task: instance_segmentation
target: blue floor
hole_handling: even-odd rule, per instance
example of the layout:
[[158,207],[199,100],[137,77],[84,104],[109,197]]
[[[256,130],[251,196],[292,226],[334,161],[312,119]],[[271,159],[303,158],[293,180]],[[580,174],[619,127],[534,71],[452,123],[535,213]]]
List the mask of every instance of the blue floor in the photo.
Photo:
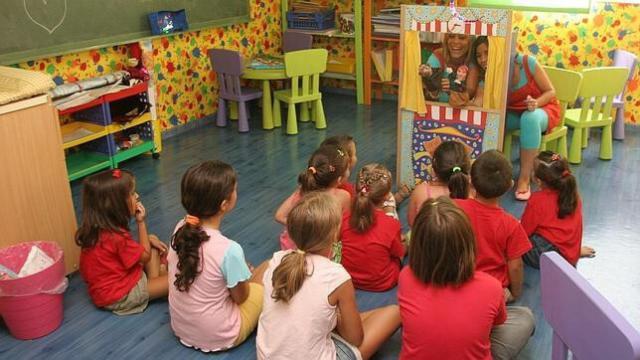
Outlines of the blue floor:
[[[396,151],[396,103],[388,101],[377,103],[370,108],[355,105],[353,97],[326,93],[324,101],[329,128],[325,131],[315,130],[311,124],[300,124],[299,136],[286,136],[283,129],[261,131],[259,109],[253,109],[252,130],[249,134],[237,134],[235,122],[223,129],[210,126],[185,133],[164,141],[161,158],[139,157],[121,165],[137,174],[138,192],[147,209],[149,230],[167,241],[177,220],[185,215],[179,200],[179,181],[184,171],[193,164],[202,160],[218,158],[231,163],[239,173],[238,206],[224,221],[222,229],[225,234],[241,244],[249,261],[255,265],[268,258],[278,247],[278,235],[282,227],[273,221],[273,214],[280,203],[294,188],[298,172],[305,167],[309,155],[325,137],[340,133],[351,133],[358,142],[359,167],[370,162],[379,162],[394,170]],[[578,269],[635,327],[640,329],[640,308],[637,300],[640,296],[640,229],[635,221],[640,211],[640,130],[628,127],[626,141],[614,143],[614,161],[597,160],[600,133],[594,132],[590,146],[583,154],[583,164],[572,169],[579,179],[585,212],[584,244],[596,247],[597,258],[580,261]],[[181,346],[170,330],[167,301],[156,301],[142,314],[126,317],[119,317],[95,308],[88,298],[85,285],[79,276],[73,275],[65,297],[65,318],[61,327],[50,335],[34,341],[19,341],[12,338],[0,321],[0,359],[25,359],[45,357],[49,360],[76,358],[196,358],[255,359],[255,341],[254,336],[238,348],[221,354],[207,355]],[[527,267],[525,277],[525,292],[519,303],[531,307],[537,318],[537,328],[534,336],[520,355],[519,359],[546,359],[550,358],[551,332],[542,315],[539,297],[539,273]],[[358,292],[358,301],[361,311],[395,302],[395,290],[384,293]],[[401,337],[398,331],[376,355],[376,359],[396,359],[399,353]],[[521,216],[524,204],[516,202],[510,193],[502,201],[503,206],[514,215]],[[80,183],[72,183],[75,204],[79,205]],[[402,221],[406,224],[406,202],[400,209]]]

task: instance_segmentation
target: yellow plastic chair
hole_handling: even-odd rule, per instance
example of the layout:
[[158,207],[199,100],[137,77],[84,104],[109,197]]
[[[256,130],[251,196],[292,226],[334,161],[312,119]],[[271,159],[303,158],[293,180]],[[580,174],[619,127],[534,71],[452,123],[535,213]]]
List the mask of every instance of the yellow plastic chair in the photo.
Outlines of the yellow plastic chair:
[[[612,159],[613,148],[612,139],[612,126],[613,122],[612,105],[614,98],[622,91],[628,77],[629,68],[621,67],[601,67],[582,70],[583,82],[579,94],[584,100],[580,108],[567,110],[565,114],[565,123],[574,129],[568,157],[570,163],[577,164],[581,163],[581,151],[587,146],[588,130],[593,127],[602,127],[602,134],[599,158],[605,160]],[[593,99],[592,102],[586,99]]]
[[313,102],[312,115],[315,125],[317,129],[323,129],[327,127],[322,104],[322,95],[319,90],[320,80],[320,73],[326,72],[326,66],[328,53],[326,49],[312,49],[284,53],[285,70],[287,77],[291,78],[291,88],[274,92],[273,112],[274,122],[274,126],[281,126],[281,113],[280,102],[286,102],[288,106],[287,128],[286,133],[291,135],[298,134],[295,104],[302,103],[301,108],[301,121],[309,121],[309,109],[306,103]]
[[[568,130],[565,124],[564,117],[568,104],[572,104],[576,101],[582,82],[583,75],[578,72],[552,67],[543,66],[556,92],[556,97],[559,101],[561,110],[559,125],[547,133],[543,135],[541,140],[540,151],[549,150],[555,151],[565,158],[567,155],[567,134]],[[504,153],[507,159],[511,159],[512,137],[520,135],[520,130],[513,130],[506,133],[504,145]]]

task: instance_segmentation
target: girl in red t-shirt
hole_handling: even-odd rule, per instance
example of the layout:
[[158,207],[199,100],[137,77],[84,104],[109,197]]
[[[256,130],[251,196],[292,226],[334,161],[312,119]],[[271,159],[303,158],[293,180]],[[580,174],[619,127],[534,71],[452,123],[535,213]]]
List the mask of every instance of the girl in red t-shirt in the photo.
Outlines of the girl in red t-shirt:
[[[125,170],[115,169],[102,172],[86,178],[83,183],[82,222],[75,236],[75,241],[82,249],[80,257],[80,273],[87,285],[90,297],[96,306],[110,310],[119,315],[127,315],[144,311],[149,300],[167,296],[168,286],[166,266],[161,266],[161,257],[167,253],[168,247],[155,236],[148,234],[145,222],[146,212],[135,190],[135,179],[132,173]],[[129,221],[134,216],[138,227],[139,242],[134,241],[129,229]]]
[[500,282],[493,277],[481,271],[475,271],[476,245],[473,229],[467,215],[446,196],[427,200],[417,215],[412,230],[412,238],[409,251],[409,264],[400,273],[398,289],[398,300],[403,329],[400,359],[513,359],[526,344],[534,329],[534,316],[527,307],[505,306],[503,290]]
[[581,246],[583,225],[582,204],[578,191],[576,179],[570,170],[568,160],[551,151],[544,151],[539,153],[535,161],[535,180],[541,191],[534,192],[528,202],[522,217],[521,223],[531,241],[533,248],[523,256],[523,262],[535,268],[539,268],[540,255],[544,252],[555,251],[559,253],[570,263],[575,266],[580,257],[595,257],[595,250],[587,246]]
[[356,197],[351,207],[351,211],[343,216],[341,232],[342,248],[342,264],[350,274],[356,288],[371,291],[385,291],[395,286],[397,282],[401,261],[405,253],[405,248],[401,241],[401,223],[391,214],[386,213],[384,205],[390,194],[392,182],[391,173],[384,166],[377,164],[370,164],[363,167],[358,174],[356,185]]

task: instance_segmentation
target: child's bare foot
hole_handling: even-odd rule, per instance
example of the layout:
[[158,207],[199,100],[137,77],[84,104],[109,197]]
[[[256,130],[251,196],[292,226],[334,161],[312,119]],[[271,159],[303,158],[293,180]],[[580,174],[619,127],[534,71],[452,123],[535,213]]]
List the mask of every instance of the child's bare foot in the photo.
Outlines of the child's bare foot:
[[592,258],[596,256],[596,252],[595,249],[592,248],[587,246],[582,246],[581,248],[580,257],[583,257]]
[[406,184],[401,184],[400,189],[394,195],[395,201],[396,199],[396,204],[400,204],[403,201],[408,197],[410,196],[412,189]]

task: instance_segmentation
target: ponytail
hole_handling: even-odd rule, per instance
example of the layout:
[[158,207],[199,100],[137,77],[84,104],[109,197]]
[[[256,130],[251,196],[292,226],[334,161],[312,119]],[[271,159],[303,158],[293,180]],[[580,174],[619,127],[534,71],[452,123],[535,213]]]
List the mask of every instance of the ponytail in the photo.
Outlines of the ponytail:
[[542,181],[547,187],[558,192],[558,218],[562,219],[573,214],[577,208],[579,197],[577,183],[575,176],[571,172],[567,160],[554,152],[548,151],[542,151],[537,158],[537,162],[534,173],[536,177]]
[[356,197],[352,204],[351,212],[350,225],[356,232],[363,233],[369,230],[374,224],[374,211],[375,207],[380,206],[386,199],[391,190],[391,173],[382,165],[373,163],[364,166],[358,174],[357,180]]
[[280,264],[273,270],[272,281],[273,290],[271,297],[276,301],[283,301],[287,304],[291,299],[301,288],[307,275],[307,266],[304,252],[300,250],[296,250],[283,257]]
[[202,243],[209,240],[208,234],[198,225],[193,225],[186,222],[177,230],[172,239],[171,246],[176,253],[178,258],[176,277],[174,285],[180,292],[188,292],[190,287],[201,271],[200,262],[200,247]]
[[436,148],[433,158],[433,169],[439,181],[447,184],[450,193],[449,196],[453,199],[464,199],[468,198],[470,190],[470,180],[469,176],[471,165],[469,156],[463,144],[457,141],[445,141]]
[[348,169],[349,162],[349,158],[346,151],[339,147],[334,145],[325,145],[317,149],[312,155],[308,162],[308,167],[299,174],[298,181],[300,185],[301,193],[304,194],[313,191],[326,189],[333,185],[340,177],[344,175]]
[[328,194],[321,192],[314,192],[304,196],[292,209],[287,218],[287,231],[298,249],[284,255],[280,263],[274,270],[272,276],[272,282],[273,290],[270,297],[277,301],[289,302],[301,288],[307,276],[311,276],[313,270],[307,271],[306,254],[320,253],[328,250],[339,235],[341,216],[341,209],[337,202]]

